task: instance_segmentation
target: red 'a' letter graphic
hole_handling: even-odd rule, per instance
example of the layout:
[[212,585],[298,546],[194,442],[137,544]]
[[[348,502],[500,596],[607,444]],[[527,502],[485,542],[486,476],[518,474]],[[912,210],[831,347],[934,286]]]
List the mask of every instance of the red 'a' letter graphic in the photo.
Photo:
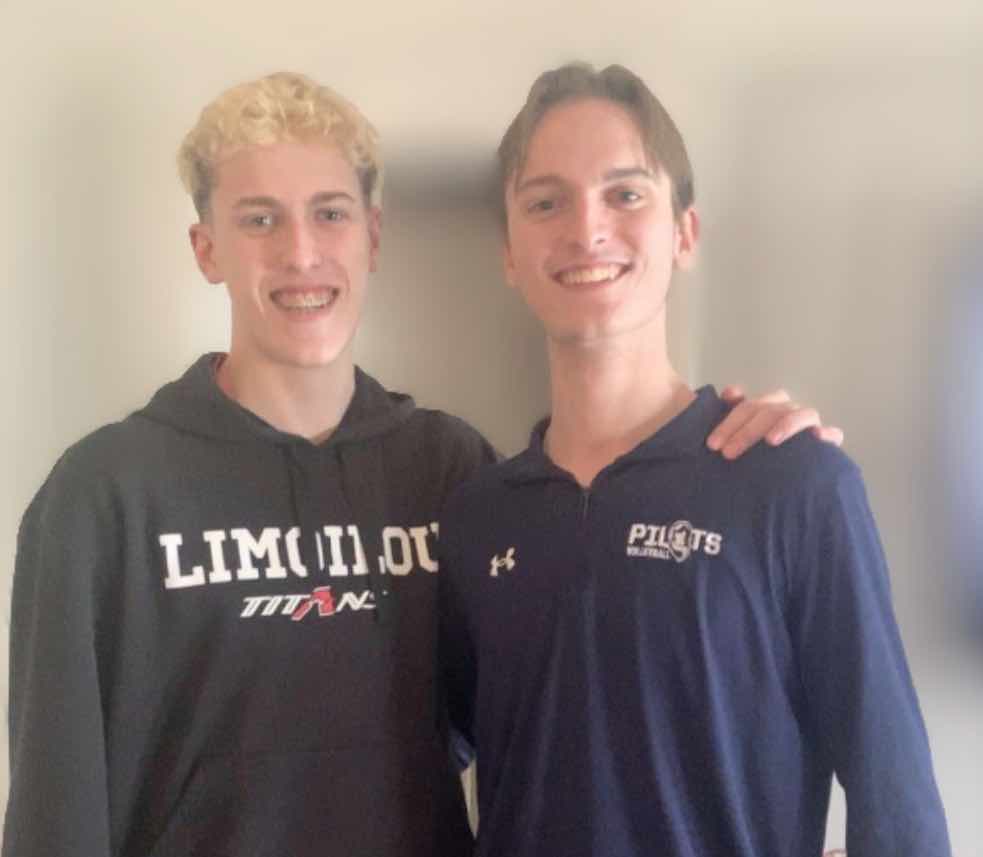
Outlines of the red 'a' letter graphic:
[[319,617],[331,616],[335,611],[335,605],[330,587],[319,587],[314,589],[308,599],[300,604],[291,617],[292,621],[300,621],[316,606]]

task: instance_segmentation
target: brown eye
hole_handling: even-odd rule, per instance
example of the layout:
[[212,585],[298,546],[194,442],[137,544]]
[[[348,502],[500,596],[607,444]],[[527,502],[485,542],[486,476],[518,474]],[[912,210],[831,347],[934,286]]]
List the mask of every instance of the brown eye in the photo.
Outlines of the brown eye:
[[274,222],[274,216],[270,213],[255,213],[245,216],[241,222],[246,228],[257,230],[267,229],[273,226]]

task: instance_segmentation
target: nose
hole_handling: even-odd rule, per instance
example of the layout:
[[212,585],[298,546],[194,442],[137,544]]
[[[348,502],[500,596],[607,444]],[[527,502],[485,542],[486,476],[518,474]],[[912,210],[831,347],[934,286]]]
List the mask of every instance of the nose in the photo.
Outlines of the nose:
[[586,198],[577,201],[575,205],[571,207],[571,217],[569,237],[571,243],[579,249],[589,251],[604,245],[609,240],[611,227],[608,209],[602,201]]
[[312,225],[303,221],[285,223],[282,231],[281,260],[283,267],[288,271],[300,273],[317,269],[323,262],[323,258],[316,233]]

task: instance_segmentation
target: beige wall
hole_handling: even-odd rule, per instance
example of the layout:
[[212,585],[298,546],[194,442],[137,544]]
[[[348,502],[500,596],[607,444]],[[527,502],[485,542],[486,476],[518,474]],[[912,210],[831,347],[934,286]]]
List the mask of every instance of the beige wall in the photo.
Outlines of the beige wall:
[[898,610],[932,734],[957,854],[974,854],[983,835],[974,787],[983,743],[975,734],[983,695],[978,663],[949,639],[958,584],[946,577],[943,465],[946,452],[945,403],[970,393],[945,385],[946,317],[955,302],[949,278],[962,248],[978,243],[983,194],[979,2],[951,0],[915,5],[880,0],[764,2],[505,2],[481,9],[448,0],[380,6],[285,0],[274,7],[230,2],[155,4],[151,12],[110,0],[78,5],[41,2],[2,5],[0,63],[5,82],[0,177],[8,198],[0,213],[0,257],[5,285],[0,327],[2,502],[0,506],[0,573],[7,591],[18,516],[58,453],[81,433],[129,411],[205,349],[222,347],[227,337],[225,297],[199,279],[186,245],[190,208],[173,175],[173,150],[203,103],[227,84],[278,68],[294,68],[324,79],[362,105],[382,130],[391,168],[382,262],[359,346],[360,360],[387,383],[470,418],[508,452],[521,447],[529,424],[545,407],[546,383],[538,334],[500,280],[494,226],[479,201],[493,146],[537,71],[571,57],[623,62],[644,74],[666,101],[691,143],[705,225],[703,264],[676,297],[674,350],[695,382],[742,380],[759,389],[781,382],[848,429],[848,449],[863,467],[890,559]]

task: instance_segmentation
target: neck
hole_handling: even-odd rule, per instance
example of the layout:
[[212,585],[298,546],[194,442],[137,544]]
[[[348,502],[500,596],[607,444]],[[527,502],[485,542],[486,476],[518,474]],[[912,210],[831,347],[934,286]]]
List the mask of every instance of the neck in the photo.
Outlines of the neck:
[[304,437],[316,443],[326,440],[341,421],[354,393],[354,367],[351,359],[340,357],[329,365],[312,368],[285,367],[281,365],[242,360],[233,352],[226,356],[217,369],[216,382],[226,395],[279,430]]
[[551,422],[545,439],[547,454],[559,466],[573,474],[581,485],[588,486],[600,470],[656,432],[689,405],[696,396],[669,363],[664,338],[652,337],[652,342],[644,342],[640,337],[632,341],[613,342],[594,347],[549,342],[549,354],[551,377]]

